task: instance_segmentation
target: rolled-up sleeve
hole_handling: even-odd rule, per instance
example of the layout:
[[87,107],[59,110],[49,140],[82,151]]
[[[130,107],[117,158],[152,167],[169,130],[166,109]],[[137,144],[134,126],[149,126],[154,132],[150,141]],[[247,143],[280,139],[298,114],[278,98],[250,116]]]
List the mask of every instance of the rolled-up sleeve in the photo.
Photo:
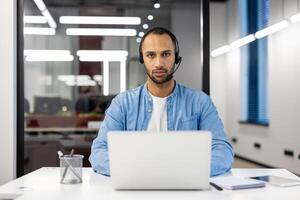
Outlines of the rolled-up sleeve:
[[117,97],[112,101],[112,102],[108,109],[107,109],[105,113],[105,117],[100,129],[99,130],[98,135],[94,140],[92,144],[91,150],[91,154],[89,158],[89,160],[94,171],[101,174],[109,176],[110,175],[109,164],[108,148],[107,141],[107,135],[109,131],[113,131],[122,130],[124,129],[124,120],[122,120],[123,114],[122,109]]
[[209,130],[212,134],[212,143],[211,166],[211,176],[214,176],[222,174],[230,170],[233,162],[234,153],[232,147],[228,141],[225,133],[223,124],[213,103],[211,99],[207,96],[202,107],[200,122],[200,130]]

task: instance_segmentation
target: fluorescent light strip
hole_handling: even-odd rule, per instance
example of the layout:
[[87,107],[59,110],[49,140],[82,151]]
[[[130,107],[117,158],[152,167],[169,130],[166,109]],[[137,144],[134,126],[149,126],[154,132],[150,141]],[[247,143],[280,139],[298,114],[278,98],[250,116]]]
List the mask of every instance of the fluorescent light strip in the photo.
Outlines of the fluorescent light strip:
[[26,56],[26,61],[31,62],[54,62],[69,61],[73,61],[74,59],[75,58],[71,55],[60,55],[62,56],[54,55],[46,55],[42,56],[40,55],[38,56]]
[[43,11],[42,12],[42,13],[47,20],[50,27],[52,28],[56,28],[57,26],[57,25],[53,18],[47,9]]
[[237,40],[231,43],[230,46],[232,49],[237,48],[238,48],[251,42],[255,40],[256,39],[253,34],[251,34],[247,36]]
[[66,55],[71,55],[70,51],[68,50],[53,50],[37,49],[25,49],[24,51],[24,55],[27,56],[38,56],[42,55],[40,56],[47,55],[59,55],[57,56]]
[[126,60],[124,60],[120,62],[120,92],[124,92],[126,89]]
[[107,96],[108,94],[109,96],[109,62],[107,61],[106,60],[103,64],[103,95]]
[[283,29],[288,27],[289,24],[288,21],[284,20],[280,22],[266,28],[256,32],[255,35],[255,37],[259,39],[271,34],[279,31]]
[[78,55],[76,56],[92,56],[90,55],[97,56],[106,56],[110,57],[108,56],[121,57],[127,57],[128,55],[128,51],[120,50],[78,50],[76,54]]
[[300,13],[299,13],[295,15],[293,15],[290,19],[290,21],[293,23],[299,22],[300,20]]
[[24,16],[23,21],[25,23],[40,24],[45,24],[47,23],[47,19],[43,16]]
[[128,55],[128,51],[116,50],[78,50],[77,52],[77,56],[81,57],[79,59],[80,61],[91,62],[110,61],[121,61],[126,60],[126,59]]
[[120,29],[114,28],[116,29],[95,28],[67,28],[66,30],[66,34],[69,35],[76,35],[95,36],[136,36],[137,32],[135,29]]
[[36,5],[39,9],[41,12],[47,9],[43,1],[44,0],[32,0],[34,1]]
[[221,55],[229,51],[230,49],[229,45],[225,45],[216,49],[211,52],[211,56],[214,57]]
[[96,86],[97,84],[98,83],[92,80],[87,80],[89,81],[66,81],[65,84],[69,86]]
[[137,25],[141,24],[141,18],[139,17],[116,17],[98,16],[61,16],[59,20],[61,24],[104,24],[109,25],[107,24],[114,25]]
[[102,62],[106,61],[111,62],[120,62],[125,60],[126,62],[126,58],[111,57],[97,56],[82,56],[78,58],[80,59],[79,60],[82,62]]
[[75,75],[77,76],[73,75],[59,75],[58,78],[58,80],[63,81],[87,81],[91,80],[90,76],[86,75]]
[[35,3],[43,15],[46,19],[50,27],[55,29],[57,26],[57,25],[53,18],[47,9],[46,5],[44,4],[43,0],[34,0]]
[[103,76],[101,75],[95,75],[94,74],[93,79],[99,82],[100,83],[102,83],[103,79]]
[[47,28],[31,27],[24,27],[24,34],[27,35],[54,35],[56,34],[56,30],[52,28]]

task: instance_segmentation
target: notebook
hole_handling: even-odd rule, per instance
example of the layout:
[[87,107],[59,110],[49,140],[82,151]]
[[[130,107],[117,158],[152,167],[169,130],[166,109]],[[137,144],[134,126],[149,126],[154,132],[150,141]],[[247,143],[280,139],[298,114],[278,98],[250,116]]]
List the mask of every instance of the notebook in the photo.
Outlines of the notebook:
[[232,190],[245,189],[254,188],[265,187],[265,182],[257,180],[246,178],[235,176],[226,176],[222,177],[216,177],[210,178],[210,181],[219,186],[226,189]]

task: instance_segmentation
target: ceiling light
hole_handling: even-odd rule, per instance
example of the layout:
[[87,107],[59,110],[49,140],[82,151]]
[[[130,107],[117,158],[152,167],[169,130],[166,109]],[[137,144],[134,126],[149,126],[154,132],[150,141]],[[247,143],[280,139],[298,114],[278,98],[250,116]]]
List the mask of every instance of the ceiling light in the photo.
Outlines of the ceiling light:
[[136,37],[136,42],[139,43],[141,42],[141,38],[139,36],[137,39]]
[[34,1],[36,5],[39,9],[43,15],[47,20],[48,23],[51,28],[55,28],[57,27],[56,23],[51,15],[47,9],[46,5],[44,4],[43,0],[32,0]]
[[107,96],[108,94],[109,96],[109,62],[104,62],[103,65],[103,95]]
[[297,14],[292,16],[290,19],[291,22],[295,23],[300,21],[300,13]]
[[36,5],[39,9],[41,12],[47,9],[46,8],[46,7],[43,1],[44,0],[32,0],[34,1]]
[[96,86],[97,84],[95,81],[91,80],[80,81],[76,81],[72,80],[73,81],[66,81],[65,84],[69,86]]
[[100,84],[103,80],[103,76],[101,75],[95,75],[94,74],[93,79],[99,82]]
[[247,36],[235,41],[230,44],[230,47],[233,48],[237,48],[247,44],[255,40],[255,38],[253,34],[251,34]]
[[230,49],[229,45],[225,45],[216,49],[211,52],[211,56],[214,57],[218,56],[225,53],[229,51]]
[[116,29],[95,28],[67,28],[66,30],[66,34],[69,35],[76,35],[95,36],[136,36],[137,32],[135,29],[120,29],[114,28]]
[[117,50],[78,50],[77,52],[77,56],[79,56],[79,60],[85,62],[94,62],[111,61],[122,61],[127,59],[128,53],[127,51]]
[[280,22],[268,27],[256,32],[255,35],[255,37],[259,39],[260,38],[262,38],[270,34],[274,33],[283,29],[287,27],[288,27],[289,24],[288,21],[284,20]]
[[52,28],[56,28],[57,26],[57,25],[53,18],[47,9],[43,11],[42,12],[42,13],[47,20],[50,27]]
[[153,15],[148,15],[147,19],[151,21],[152,20],[154,19]]
[[158,9],[159,7],[160,9],[160,5],[159,0],[154,0],[153,3],[154,8]]
[[25,49],[24,52],[24,56],[38,56],[42,55],[40,56],[47,55],[69,55],[71,54],[69,50],[53,50],[37,49]]
[[122,92],[126,91],[126,61],[124,60],[120,62],[120,92]]
[[148,24],[143,24],[143,29],[148,29],[149,28]]
[[24,16],[23,21],[25,23],[41,24],[43,24],[47,23],[47,19],[43,16]]
[[54,55],[47,55],[41,56],[41,55],[39,56],[26,56],[26,61],[31,62],[52,62],[69,61],[73,61],[74,59],[75,58],[71,55],[60,55],[62,56]]
[[50,50],[32,49],[25,49],[24,52],[24,56],[26,57],[26,61],[33,62],[39,62],[58,61],[73,61],[73,59],[74,59],[72,55],[70,55],[70,51],[68,50]]
[[156,8],[156,9],[160,8],[160,2],[159,4],[158,2],[154,4],[154,8]]
[[27,35],[55,35],[56,33],[55,29],[51,28],[47,28],[31,27],[24,27],[24,34]]
[[144,35],[144,32],[139,32],[138,36],[139,35],[141,37],[145,36]]
[[124,25],[137,25],[141,24],[141,18],[139,17],[116,17],[98,16],[61,16],[59,20],[61,24],[105,24]]
[[112,56],[123,57],[127,57],[128,55],[128,51],[120,50],[78,50],[77,52],[77,56],[105,56],[109,57]]

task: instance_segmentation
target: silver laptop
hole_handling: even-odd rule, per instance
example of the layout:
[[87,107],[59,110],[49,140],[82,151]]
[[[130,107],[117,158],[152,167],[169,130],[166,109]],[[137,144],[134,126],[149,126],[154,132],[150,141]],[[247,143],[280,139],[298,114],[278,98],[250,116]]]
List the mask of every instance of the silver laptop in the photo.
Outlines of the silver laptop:
[[209,183],[211,156],[211,133],[207,131],[181,131],[161,133],[137,132],[127,132],[118,131],[108,133],[108,144],[110,164],[110,169],[112,185],[113,189],[121,189],[128,190],[133,189],[137,190],[142,189],[156,190],[163,189],[209,189]]

